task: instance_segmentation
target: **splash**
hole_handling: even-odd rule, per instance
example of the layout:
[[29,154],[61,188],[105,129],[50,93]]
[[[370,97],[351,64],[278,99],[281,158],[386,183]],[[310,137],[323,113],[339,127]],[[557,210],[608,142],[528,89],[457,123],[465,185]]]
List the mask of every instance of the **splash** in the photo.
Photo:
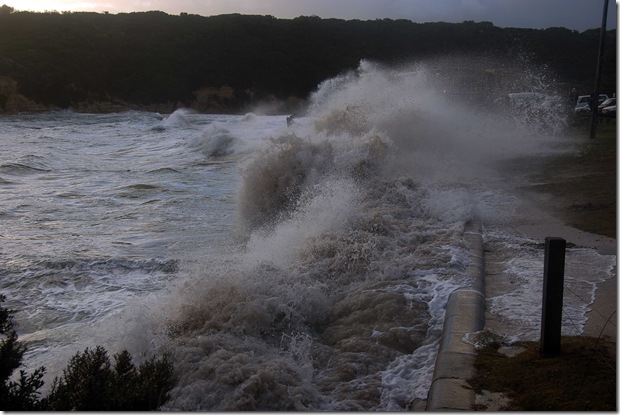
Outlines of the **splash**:
[[241,139],[235,136],[223,126],[219,125],[219,123],[212,123],[205,128],[200,136],[194,137],[190,144],[191,147],[200,149],[202,153],[211,158],[216,158],[226,156],[235,153],[235,148],[239,146]]
[[[497,165],[511,158],[554,150],[555,127],[542,134],[550,126],[563,125],[545,112],[545,126],[528,121],[535,111],[521,118],[521,109],[498,104],[507,96],[500,84],[495,92],[478,83],[474,90],[466,90],[467,80],[459,72],[467,62],[440,60],[393,69],[363,61],[357,70],[323,82],[311,98],[307,113],[288,127],[277,129],[242,163],[236,208],[238,243],[226,248],[227,252],[205,254],[206,260],[180,264],[184,278],[163,308],[171,310],[164,328],[180,379],[167,410],[404,410],[416,399],[425,399],[441,329],[444,303],[452,289],[470,284],[466,271],[467,257],[462,236],[464,224],[473,218],[517,214],[493,209],[506,198],[495,173]],[[206,157],[218,157],[236,145],[231,132],[216,126],[205,132]],[[469,63],[468,77],[475,71],[485,75],[493,61]],[[256,122],[256,116],[248,116],[241,122]]]
[[178,109],[168,116],[164,118],[161,122],[161,127],[166,128],[191,127],[192,125],[188,118],[193,112],[187,109]]

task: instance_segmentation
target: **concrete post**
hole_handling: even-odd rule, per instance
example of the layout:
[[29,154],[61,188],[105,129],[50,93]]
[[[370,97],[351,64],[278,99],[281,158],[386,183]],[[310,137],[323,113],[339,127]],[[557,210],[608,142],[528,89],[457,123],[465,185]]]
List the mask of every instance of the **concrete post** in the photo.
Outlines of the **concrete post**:
[[544,275],[543,286],[543,297],[541,327],[540,354],[548,356],[560,354],[561,329],[563,298],[564,270],[566,241],[562,238],[552,237],[546,237],[545,242]]

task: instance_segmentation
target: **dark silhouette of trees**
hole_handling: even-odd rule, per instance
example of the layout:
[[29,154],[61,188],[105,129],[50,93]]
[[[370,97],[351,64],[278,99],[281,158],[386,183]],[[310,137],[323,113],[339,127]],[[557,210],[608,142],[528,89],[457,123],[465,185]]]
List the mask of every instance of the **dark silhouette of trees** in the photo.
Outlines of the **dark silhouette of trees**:
[[[64,108],[87,102],[117,102],[142,106],[159,103],[190,106],[200,100],[205,110],[240,111],[255,101],[273,98],[284,100],[291,97],[306,98],[321,81],[357,66],[362,58],[390,65],[458,52],[477,54],[501,59],[526,54],[536,63],[549,65],[564,82],[593,86],[599,31],[595,29],[580,33],[563,28],[533,29],[499,28],[489,22],[437,23],[414,23],[410,21],[385,19],[371,21],[328,19],[304,16],[291,19],[236,14],[205,17],[191,14],[171,15],[158,11],[138,13],[37,13],[16,11],[6,5],[0,8],[0,75],[17,81],[19,93],[33,101]],[[615,30],[608,32],[605,73],[603,79],[603,90],[615,92]],[[212,92],[226,86],[226,94]]]
[[21,369],[16,380],[12,380],[13,374],[21,365],[26,346],[19,342],[13,318],[14,312],[1,305],[5,301],[5,297],[0,295],[0,408],[7,411],[31,411],[35,410],[50,411],[74,411],[104,411],[148,411],[157,409],[170,398],[169,393],[175,384],[172,362],[165,355],[161,358],[152,358],[144,362],[137,367],[133,364],[131,354],[125,350],[114,356],[114,365],[112,366],[106,350],[101,345],[92,350],[88,348],[72,357],[62,376],[55,378],[49,395],[40,399],[40,389],[44,384],[43,379],[46,369],[42,366],[29,375]]

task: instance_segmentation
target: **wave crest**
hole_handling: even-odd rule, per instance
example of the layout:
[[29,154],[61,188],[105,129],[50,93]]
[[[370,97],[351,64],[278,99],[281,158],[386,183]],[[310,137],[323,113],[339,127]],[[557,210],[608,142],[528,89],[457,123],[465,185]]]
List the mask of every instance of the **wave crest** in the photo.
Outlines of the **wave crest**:
[[243,172],[243,180],[239,195],[237,208],[241,227],[251,230],[263,226],[284,215],[295,206],[305,188],[317,183],[320,176],[333,168],[334,164],[333,149],[330,143],[324,141],[316,144],[305,141],[293,135],[271,140],[271,145],[268,151],[261,152],[246,165]]

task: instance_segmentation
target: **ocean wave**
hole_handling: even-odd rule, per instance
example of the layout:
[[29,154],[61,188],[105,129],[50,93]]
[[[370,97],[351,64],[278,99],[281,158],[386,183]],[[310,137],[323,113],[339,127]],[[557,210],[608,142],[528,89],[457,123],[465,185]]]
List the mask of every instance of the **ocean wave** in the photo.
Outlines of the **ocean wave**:
[[[146,260],[71,251],[71,255],[91,255],[84,259],[55,259],[38,262],[24,273],[19,266],[2,276],[25,275],[5,287],[18,289],[34,324],[50,315],[49,325],[65,324],[66,333],[80,332],[84,343],[101,337],[107,344],[121,345],[140,357],[154,351],[168,351],[173,356],[178,382],[166,410],[406,410],[414,399],[424,400],[430,384],[447,298],[454,289],[469,285],[467,245],[463,238],[465,223],[474,218],[496,222],[520,213],[513,189],[502,185],[495,167],[505,160],[547,152],[557,138],[538,134],[493,111],[482,111],[443,92],[440,64],[427,63],[389,69],[363,61],[358,69],[322,83],[312,97],[307,110],[288,126],[285,117],[233,116],[210,117],[177,111],[158,124],[161,134],[149,134],[148,146],[141,135],[122,154],[132,162],[136,152],[167,159],[165,164],[149,167],[150,179],[160,172],[157,183],[126,177],[113,184],[118,196],[145,197],[145,204],[113,204],[113,219],[129,219],[95,242],[93,251],[130,252],[131,241],[138,241],[157,249],[132,251],[150,257],[176,257],[179,261]],[[161,217],[159,205],[150,204],[179,181],[178,173],[191,184],[191,197],[166,201]],[[126,223],[136,223],[140,233],[156,221],[170,223],[168,239],[121,234]],[[209,224],[225,217],[227,226],[211,228],[230,230],[234,208],[237,239],[204,234]],[[152,221],[139,223],[141,217],[157,216]],[[89,332],[83,324],[99,323]],[[29,306],[30,294],[40,302]],[[59,337],[60,331],[39,334]]]
[[0,165],[0,172],[7,174],[19,175],[26,174],[31,174],[44,173],[52,171],[52,170],[41,165],[36,166],[17,162],[13,163],[7,163]]

